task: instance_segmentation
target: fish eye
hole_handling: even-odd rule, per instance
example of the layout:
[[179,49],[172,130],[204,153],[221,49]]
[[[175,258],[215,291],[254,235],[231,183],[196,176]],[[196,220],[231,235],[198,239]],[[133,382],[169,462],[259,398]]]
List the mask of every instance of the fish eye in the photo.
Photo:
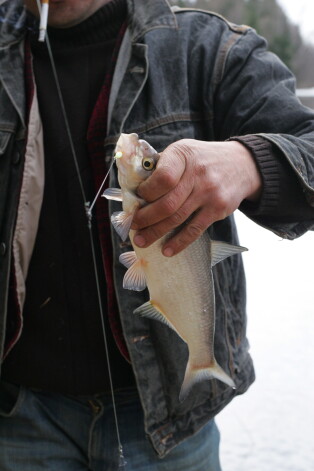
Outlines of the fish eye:
[[155,165],[155,161],[154,159],[150,157],[145,157],[142,162],[142,166],[145,170],[149,171],[154,169]]

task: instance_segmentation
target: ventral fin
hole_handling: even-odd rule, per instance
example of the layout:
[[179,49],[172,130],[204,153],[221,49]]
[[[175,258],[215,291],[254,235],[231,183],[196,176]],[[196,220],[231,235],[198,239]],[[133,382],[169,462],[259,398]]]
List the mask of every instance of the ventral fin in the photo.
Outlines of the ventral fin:
[[239,246],[232,245],[228,243],[219,241],[211,241],[211,266],[215,265],[221,261],[231,256],[248,250],[247,248]]
[[[134,252],[135,257],[135,261],[128,269],[124,276],[123,283],[123,288],[136,291],[143,291],[146,287],[147,283],[146,282],[146,276],[142,265],[142,261],[137,259]],[[129,260],[126,262],[128,263],[131,261]],[[133,252],[129,252],[130,255]],[[125,259],[128,257],[122,257]],[[121,260],[121,255],[120,258]]]
[[111,221],[116,231],[124,242],[127,238],[129,233],[133,218],[133,212],[132,214],[123,211],[119,212],[114,212],[111,217]]
[[175,328],[172,324],[166,317],[151,300],[138,307],[135,311],[134,309],[134,314],[137,314],[143,317],[146,317],[150,319],[156,320],[166,325],[173,330],[179,335]]
[[109,200],[120,201],[121,203],[123,199],[122,194],[122,190],[119,188],[107,188],[102,195],[104,197],[108,199]]

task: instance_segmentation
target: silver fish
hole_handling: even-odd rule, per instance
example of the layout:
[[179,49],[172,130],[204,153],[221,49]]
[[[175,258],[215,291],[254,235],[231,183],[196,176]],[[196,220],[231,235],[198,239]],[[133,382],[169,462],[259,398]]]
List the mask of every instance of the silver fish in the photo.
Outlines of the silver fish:
[[206,232],[193,243],[180,253],[170,258],[162,255],[161,248],[170,233],[160,239],[147,248],[140,248],[133,244],[134,231],[130,229],[135,212],[146,203],[136,195],[137,186],[154,171],[159,157],[156,151],[145,141],[138,139],[137,134],[121,134],[116,146],[115,155],[118,171],[118,179],[121,189],[108,188],[103,196],[122,202],[124,211],[114,213],[111,218],[112,223],[123,240],[129,236],[135,251],[124,253],[118,258],[128,269],[124,277],[123,288],[140,291],[148,287],[150,300],[135,310],[134,313],[163,323],[175,331],[188,346],[189,357],[179,397],[182,402],[191,391],[193,385],[201,381],[215,378],[235,389],[235,382],[217,363],[214,353],[215,303],[212,267],[229,256],[245,251],[246,248],[212,240]]

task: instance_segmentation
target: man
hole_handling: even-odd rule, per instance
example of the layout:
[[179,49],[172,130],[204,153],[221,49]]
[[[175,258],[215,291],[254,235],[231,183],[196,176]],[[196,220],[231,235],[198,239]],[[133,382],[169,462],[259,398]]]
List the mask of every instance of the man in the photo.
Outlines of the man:
[[[209,227],[211,238],[237,243],[237,234],[232,214],[238,207],[254,221],[290,240],[313,228],[314,113],[300,104],[294,93],[294,77],[276,57],[265,51],[265,41],[249,28],[233,25],[213,14],[181,10],[171,11],[165,0],[50,0],[48,30],[56,72],[55,78],[46,44],[38,44],[38,9],[35,0],[25,0],[27,16],[20,0],[5,0],[1,6],[0,107],[1,164],[1,308],[0,333],[2,364],[0,427],[0,470],[81,470],[116,469],[127,461],[126,469],[220,471],[218,448],[219,437],[213,417],[237,395],[245,392],[255,378],[246,338],[245,284],[241,257],[229,258],[215,267],[216,319],[215,348],[218,362],[237,384],[235,390],[214,379],[197,384],[184,402],[178,400],[187,357],[186,345],[165,326],[131,314],[148,296],[122,290],[123,269],[117,259],[127,247],[109,227],[106,200],[98,200],[90,232],[85,212],[102,182],[120,132],[136,132],[161,153],[156,172],[137,190],[150,204],[138,211],[134,223],[136,244],[145,248],[173,228],[183,226],[163,247],[164,256],[175,256]],[[109,371],[115,391],[115,403],[111,401]],[[117,186],[116,173],[111,171],[110,186]]]

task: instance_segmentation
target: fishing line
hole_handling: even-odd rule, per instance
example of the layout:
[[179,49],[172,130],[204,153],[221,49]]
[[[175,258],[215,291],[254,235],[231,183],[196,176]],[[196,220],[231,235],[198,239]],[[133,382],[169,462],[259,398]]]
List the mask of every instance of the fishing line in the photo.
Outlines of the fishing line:
[[[119,456],[119,462],[118,467],[123,470],[126,466],[126,462],[124,458],[123,448],[120,437],[119,427],[116,406],[115,396],[112,377],[110,360],[109,359],[109,351],[107,339],[107,334],[104,319],[104,313],[102,304],[100,284],[97,267],[96,254],[94,242],[92,234],[92,210],[114,163],[114,158],[113,158],[108,171],[94,200],[91,206],[86,197],[82,180],[80,174],[79,166],[70,128],[59,80],[50,44],[48,33],[45,30],[45,39],[58,95],[65,124],[67,136],[69,140],[70,148],[78,179],[80,189],[84,204],[87,217],[91,250],[95,277],[97,294],[100,313],[102,330],[105,349],[108,372],[112,402],[115,425],[117,437]],[[36,0],[39,12],[43,11],[39,0]]]
[[92,203],[88,206],[87,211],[87,215],[89,219],[90,220],[92,216],[92,210],[99,196],[106,181],[109,175],[112,168],[113,164],[115,160],[116,159],[112,158],[108,171],[104,178],[96,195]]

